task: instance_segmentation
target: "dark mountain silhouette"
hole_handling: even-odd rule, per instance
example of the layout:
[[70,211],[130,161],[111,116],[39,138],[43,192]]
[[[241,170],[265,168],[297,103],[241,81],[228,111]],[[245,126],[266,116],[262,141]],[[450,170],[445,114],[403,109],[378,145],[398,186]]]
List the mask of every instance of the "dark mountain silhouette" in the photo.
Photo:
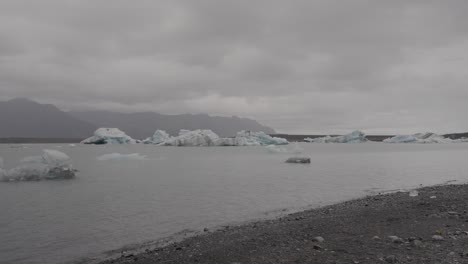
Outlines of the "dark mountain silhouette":
[[30,100],[20,98],[4,102],[0,102],[0,137],[5,138],[9,137],[24,138],[83,138],[92,133],[96,128],[96,126],[88,122],[80,120],[62,111],[53,105],[49,104],[40,104]]
[[71,115],[82,120],[104,127],[116,127],[124,131],[132,137],[140,139],[148,137],[153,134],[155,130],[160,129],[167,131],[170,135],[177,135],[180,129],[187,129],[191,130],[198,129],[210,129],[220,136],[224,137],[235,136],[237,132],[241,130],[260,131],[267,133],[274,133],[274,130],[260,124],[256,121],[251,119],[235,117],[227,117],[211,116],[204,114],[200,114],[164,115],[152,112],[128,113],[127,114],[121,113],[102,111],[91,111],[87,112],[70,112]]
[[65,112],[50,104],[42,104],[26,99],[14,99],[6,102],[0,102],[0,138],[73,138],[82,139],[90,136],[99,127],[116,127],[124,131],[133,138],[142,139],[151,136],[156,129],[162,129],[173,135],[177,134],[180,129],[210,129],[221,136],[234,136],[239,130],[263,131],[267,133],[274,133],[273,129],[259,124],[256,120],[234,117],[220,117],[201,114],[195,115],[188,114],[178,115],[164,115],[152,112],[132,113],[128,114],[103,111],[71,112]]

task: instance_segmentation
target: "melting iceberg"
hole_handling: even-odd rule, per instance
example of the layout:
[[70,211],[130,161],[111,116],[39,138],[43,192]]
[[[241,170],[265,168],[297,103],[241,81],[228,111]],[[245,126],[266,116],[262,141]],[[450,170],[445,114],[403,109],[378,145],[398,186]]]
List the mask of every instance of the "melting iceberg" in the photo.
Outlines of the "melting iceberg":
[[69,179],[75,177],[75,170],[72,169],[71,160],[69,156],[62,152],[56,150],[44,149],[42,156],[37,156],[27,157],[21,160],[21,164],[14,168],[7,170],[0,168],[1,181],[35,181],[42,180],[65,179]]
[[96,145],[105,144],[121,144],[136,143],[137,141],[129,136],[124,132],[116,128],[99,128],[94,132],[94,136],[93,136],[82,141],[81,143],[86,144],[98,144]]
[[170,137],[159,145],[172,146],[216,146],[220,139],[217,134],[210,130],[202,130],[198,129],[193,131],[183,130],[180,131],[178,137]]
[[369,141],[365,138],[365,134],[361,131],[357,130],[349,134],[344,135],[340,136],[329,136],[318,138],[306,138],[303,140],[313,143],[361,143]]
[[450,139],[434,133],[426,132],[428,133],[419,133],[412,135],[398,135],[391,138],[386,139],[382,142],[389,143],[428,143],[426,144],[435,143],[451,143],[456,142]]
[[263,132],[240,131],[237,134],[234,141],[236,146],[256,146],[279,145],[286,145],[289,143],[286,139],[277,137],[273,137]]
[[139,154],[141,153],[124,154],[116,153],[112,153],[110,154],[105,154],[101,156],[97,157],[97,159],[102,161],[113,160],[146,160],[148,156],[144,155]]
[[231,138],[220,138],[217,134],[210,130],[203,130],[199,129],[194,131],[186,130],[180,130],[179,135],[175,137],[169,136],[165,131],[159,130],[156,131],[153,136],[143,141],[146,144],[154,144],[164,146],[257,146],[280,145],[284,145],[289,144],[287,140],[282,138],[272,137],[262,132],[239,131],[235,137]]
[[156,130],[152,137],[150,137],[144,140],[143,141],[144,144],[160,144],[171,139],[170,135],[165,131],[163,130]]

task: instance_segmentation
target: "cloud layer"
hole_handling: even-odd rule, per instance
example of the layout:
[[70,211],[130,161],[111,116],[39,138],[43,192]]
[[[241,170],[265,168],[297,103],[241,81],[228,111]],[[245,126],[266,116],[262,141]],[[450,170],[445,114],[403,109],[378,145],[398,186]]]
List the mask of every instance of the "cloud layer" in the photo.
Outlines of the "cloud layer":
[[362,129],[370,133],[407,133],[429,130],[440,132],[468,130],[468,123],[462,114],[468,111],[468,16],[464,15],[468,2],[461,0],[433,1],[339,0],[246,1],[192,0],[137,0],[46,0],[42,1],[2,0],[0,6],[0,98],[25,97],[56,104],[65,109],[104,109],[126,111],[157,111],[163,113],[203,113],[252,117],[282,132],[297,133],[340,133],[355,129]]

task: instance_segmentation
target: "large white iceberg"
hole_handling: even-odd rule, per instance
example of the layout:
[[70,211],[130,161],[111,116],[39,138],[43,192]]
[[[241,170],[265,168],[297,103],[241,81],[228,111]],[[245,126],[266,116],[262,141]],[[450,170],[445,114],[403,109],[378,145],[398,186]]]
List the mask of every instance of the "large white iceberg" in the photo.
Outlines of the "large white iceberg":
[[220,140],[219,136],[211,130],[202,130],[198,129],[193,131],[183,130],[180,131],[178,137],[171,137],[160,144],[160,145],[171,146],[216,146],[218,141]]
[[329,136],[318,138],[306,138],[303,140],[313,143],[361,143],[366,142],[368,141],[365,135],[362,131],[357,130],[345,135],[339,136]]
[[143,141],[145,144],[153,144],[165,146],[257,146],[280,145],[284,145],[289,144],[287,140],[282,138],[272,137],[262,132],[239,131],[235,137],[231,138],[220,138],[217,134],[210,130],[198,130],[180,130],[179,135],[175,137],[169,136],[165,131],[159,130],[156,131],[153,136]]
[[434,133],[429,132],[425,133],[419,133],[411,135],[398,135],[391,138],[386,139],[382,142],[389,143],[424,143],[428,144],[435,143],[451,143],[456,142],[450,139]]
[[1,181],[35,181],[42,180],[65,179],[69,179],[75,177],[75,170],[73,170],[70,157],[64,153],[56,150],[44,149],[42,156],[37,156],[27,157],[21,160],[21,164],[14,168],[7,170],[0,168]]
[[95,131],[93,136],[82,141],[81,143],[86,144],[95,144],[99,145],[104,144],[122,144],[137,143],[137,141],[129,136],[124,132],[116,128],[100,128]]
[[144,144],[160,144],[164,142],[169,140],[171,138],[169,134],[166,131],[162,130],[156,130],[152,137],[150,137],[144,140],[143,141]]
[[237,133],[236,137],[232,138],[223,138],[218,140],[217,145],[220,146],[258,146],[279,145],[286,145],[290,143],[286,139],[277,137],[273,137],[263,132],[241,131]]
[[278,145],[286,145],[289,143],[286,139],[277,137],[273,137],[263,132],[239,131],[241,132],[238,132],[235,138],[235,142],[237,146],[257,146]]

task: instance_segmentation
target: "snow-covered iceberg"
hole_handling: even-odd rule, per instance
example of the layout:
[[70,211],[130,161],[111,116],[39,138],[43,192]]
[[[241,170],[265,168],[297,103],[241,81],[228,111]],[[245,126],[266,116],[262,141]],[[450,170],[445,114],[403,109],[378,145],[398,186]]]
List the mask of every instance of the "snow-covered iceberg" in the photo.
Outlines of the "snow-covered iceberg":
[[216,146],[220,139],[217,134],[210,130],[203,130],[197,129],[199,130],[188,131],[190,130],[180,130],[178,137],[170,137],[163,142],[159,145],[172,146]]
[[144,140],[143,141],[144,144],[160,144],[171,139],[170,135],[165,131],[163,130],[156,130],[152,137],[150,137]]
[[279,145],[286,145],[290,143],[286,139],[277,137],[273,137],[263,132],[241,131],[237,133],[236,137],[232,138],[223,138],[218,140],[217,145],[220,146],[258,146]]
[[95,144],[99,145],[104,144],[122,144],[137,143],[137,141],[129,136],[124,132],[116,128],[100,128],[95,131],[93,136],[82,141],[81,143],[84,144]]
[[304,140],[308,142],[315,143],[361,143],[366,142],[368,141],[365,135],[362,131],[357,130],[345,135],[339,136],[329,136],[318,138],[305,138]]
[[235,141],[237,146],[256,146],[279,145],[286,145],[289,143],[286,139],[277,137],[273,137],[263,132],[239,131],[236,136]]
[[386,139],[382,142],[387,143],[420,143],[424,144],[439,143],[452,143],[457,141],[455,141],[450,139],[434,133],[428,132],[426,133],[419,133],[411,135],[398,135],[391,138]]
[[65,179],[69,179],[75,177],[75,170],[73,170],[70,157],[64,153],[56,150],[44,149],[42,156],[37,156],[27,157],[21,160],[21,164],[14,168],[7,170],[0,168],[1,181],[33,181],[44,180]]
[[97,157],[97,159],[101,161],[114,160],[146,160],[148,156],[144,155],[139,154],[141,153],[124,154],[116,153],[112,153],[110,154],[105,154],[101,156]]
[[161,130],[157,130],[152,137],[145,139],[142,143],[149,144],[153,144],[163,146],[257,146],[280,145],[284,145],[289,144],[287,140],[282,138],[272,137],[262,132],[239,131],[235,137],[229,138],[220,138],[217,134],[210,130],[203,130],[199,129],[194,131],[186,130],[180,130],[179,135],[175,137],[171,137],[167,132]]

